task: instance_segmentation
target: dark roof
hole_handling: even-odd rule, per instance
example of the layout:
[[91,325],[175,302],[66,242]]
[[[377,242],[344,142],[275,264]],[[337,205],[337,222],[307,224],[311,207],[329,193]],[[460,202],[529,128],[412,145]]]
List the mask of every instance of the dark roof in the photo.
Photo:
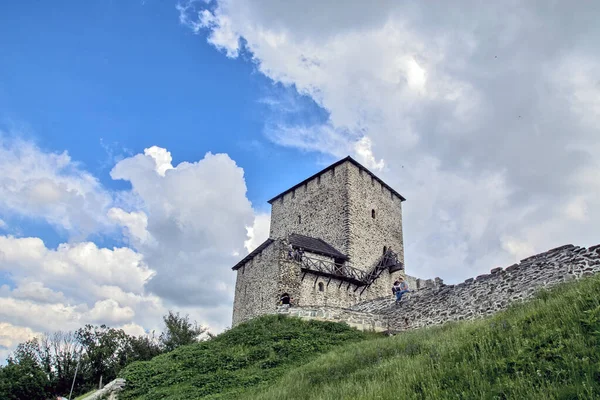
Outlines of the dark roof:
[[391,187],[379,178],[373,173],[361,164],[349,156],[348,156],[334,163],[306,179],[281,193],[269,200],[268,202],[271,203],[280,197],[300,187],[301,187],[309,181],[330,170],[342,164],[347,161],[351,162],[353,164],[368,174],[377,181],[384,187],[388,189],[393,194],[400,198],[401,202],[407,200]]
[[233,267],[232,266],[232,270],[236,270],[240,268],[247,262],[253,258],[259,253],[268,247],[274,240],[269,238],[254,250],[245,257]]
[[314,253],[332,257],[335,258],[348,259],[348,257],[321,239],[315,238],[297,234],[289,234],[289,242],[295,247],[304,249]]

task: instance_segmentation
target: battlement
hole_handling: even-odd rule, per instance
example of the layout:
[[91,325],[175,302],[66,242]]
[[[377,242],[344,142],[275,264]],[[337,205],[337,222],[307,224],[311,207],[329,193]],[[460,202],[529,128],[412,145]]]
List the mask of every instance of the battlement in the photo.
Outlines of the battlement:
[[[292,296],[299,305],[348,307],[361,301],[382,296],[404,269],[404,252],[402,222],[402,203],[405,198],[363,166],[349,156],[331,165],[271,199],[271,222],[269,239],[233,267],[237,274],[233,318],[234,324],[261,314],[274,312],[280,295]],[[303,261],[292,259],[286,255],[291,251],[306,252]]]
[[423,287],[414,291],[397,307],[391,297],[366,301],[351,307],[353,311],[380,315],[387,317],[389,330],[398,331],[440,324],[451,321],[468,320],[484,317],[505,309],[512,303],[529,299],[540,289],[549,288],[561,283],[578,279],[600,273],[600,245],[588,248],[566,245],[527,258],[506,268],[494,268],[487,274],[480,275],[455,285],[436,284]]

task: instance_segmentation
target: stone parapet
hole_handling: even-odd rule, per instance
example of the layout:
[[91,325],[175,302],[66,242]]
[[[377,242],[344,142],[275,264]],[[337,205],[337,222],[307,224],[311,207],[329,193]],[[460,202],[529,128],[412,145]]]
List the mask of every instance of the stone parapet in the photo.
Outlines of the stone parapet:
[[300,318],[304,320],[317,320],[337,322],[344,322],[350,326],[362,331],[384,332],[388,330],[387,318],[383,315],[361,312],[344,308],[332,307],[313,306],[296,307],[280,306],[276,309],[278,314],[283,314]]
[[505,309],[512,303],[529,299],[540,289],[548,288],[567,281],[582,278],[600,272],[600,246],[593,246],[588,249],[571,245],[566,245],[525,259],[504,269],[495,267],[489,274],[479,275],[476,279],[471,278],[460,284],[452,285],[437,284],[420,288],[405,296],[400,304],[396,305],[391,296],[360,303],[350,308],[355,311],[378,314],[388,318],[390,330],[399,331],[446,323],[450,321],[467,320],[484,317]]

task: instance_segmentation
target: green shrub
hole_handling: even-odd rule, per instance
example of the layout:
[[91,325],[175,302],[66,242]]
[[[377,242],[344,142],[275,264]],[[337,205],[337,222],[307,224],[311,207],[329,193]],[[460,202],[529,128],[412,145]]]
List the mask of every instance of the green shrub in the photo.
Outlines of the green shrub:
[[339,345],[366,339],[374,336],[354,330],[343,324],[329,322],[311,321],[307,322],[283,316],[265,316],[240,325],[208,341],[181,347],[171,352],[159,356],[150,361],[133,363],[120,374],[127,380],[126,389],[119,398],[124,399],[195,399],[205,396],[213,398],[226,395],[233,399],[246,389],[272,382],[292,367],[302,364]]
[[390,338],[365,341],[338,348],[290,372],[271,387],[256,389],[243,397],[249,399],[436,399],[592,399],[600,397],[600,276],[562,286],[550,291],[543,291],[531,302],[513,307],[488,319],[408,332]]
[[531,302],[515,306],[490,318],[472,322],[450,323],[443,326],[406,332],[391,338],[361,333],[342,324],[322,322],[307,322],[281,316],[262,317],[241,325],[207,342],[180,348],[173,352],[156,357],[152,361],[132,364],[122,374],[127,380],[127,388],[121,399],[300,399],[549,399],[600,399],[600,277],[594,277],[541,292]]

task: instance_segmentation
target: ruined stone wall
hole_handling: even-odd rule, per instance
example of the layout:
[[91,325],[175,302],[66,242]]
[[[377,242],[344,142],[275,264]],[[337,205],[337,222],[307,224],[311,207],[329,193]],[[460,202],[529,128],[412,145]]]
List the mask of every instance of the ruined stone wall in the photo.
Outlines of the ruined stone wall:
[[[378,259],[382,256],[384,247],[391,247],[398,254],[400,261],[404,262],[404,255],[402,221],[402,210],[400,198],[393,194],[370,175],[353,164],[348,163],[349,193],[349,249],[348,254],[353,264],[357,268],[368,270],[372,268]],[[371,217],[373,209],[375,213],[375,218]]]
[[279,292],[280,272],[279,264],[280,254],[283,250],[281,242],[275,241],[258,255],[237,270],[237,275],[233,311],[232,326],[260,315],[274,313],[280,296]]
[[[356,286],[347,282],[337,279],[307,274],[302,282],[300,282],[300,292],[297,305],[304,306],[325,306],[349,308],[359,303],[384,297],[388,299],[392,299],[392,294],[391,289],[393,282],[388,282],[389,273],[385,272],[378,280],[363,292],[363,287],[356,288]],[[323,291],[319,290],[319,283],[323,283]],[[393,277],[399,276],[400,273],[393,273]]]
[[297,317],[306,320],[317,320],[337,322],[344,322],[350,326],[362,331],[367,331],[382,332],[388,330],[387,319],[380,315],[354,311],[347,309],[336,307],[284,307],[277,308],[277,313]]
[[328,171],[309,181],[304,185],[272,202],[270,237],[274,239],[281,239],[292,233],[300,234],[324,240],[341,252],[346,254],[348,250],[347,230],[348,220],[348,203],[347,199],[348,193],[347,185],[348,179],[348,161]]
[[571,245],[566,245],[528,258],[505,269],[495,268],[488,274],[469,279],[457,285],[445,285],[439,281],[417,290],[409,295],[398,307],[388,298],[365,302],[351,308],[356,311],[380,314],[386,316],[389,320],[390,329],[398,331],[445,323],[449,321],[466,320],[483,317],[507,308],[509,304],[531,298],[538,290],[556,285],[563,282],[592,275],[600,272],[600,245],[588,249]]

